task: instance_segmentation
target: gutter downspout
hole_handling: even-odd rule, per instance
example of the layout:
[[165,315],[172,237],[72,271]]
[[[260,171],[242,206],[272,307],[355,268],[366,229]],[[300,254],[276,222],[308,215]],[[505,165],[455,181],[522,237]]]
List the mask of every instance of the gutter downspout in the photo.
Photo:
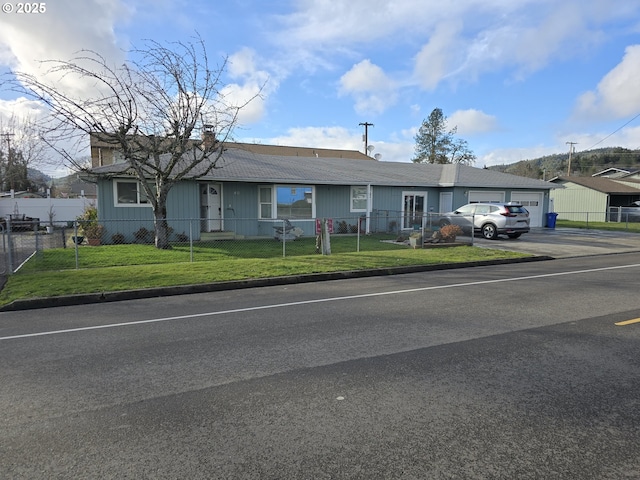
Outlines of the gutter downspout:
[[372,208],[372,188],[371,184],[367,184],[367,205],[366,209],[367,213],[366,218],[366,234],[370,234],[370,227]]

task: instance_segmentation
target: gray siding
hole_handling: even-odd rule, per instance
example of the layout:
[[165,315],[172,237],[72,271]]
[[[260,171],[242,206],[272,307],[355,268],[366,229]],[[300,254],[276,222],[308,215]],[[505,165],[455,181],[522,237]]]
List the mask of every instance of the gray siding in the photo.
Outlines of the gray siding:
[[[167,215],[175,240],[179,234],[192,235],[194,239],[200,239],[200,185],[204,183],[221,183],[222,229],[247,237],[257,236],[272,237],[274,232],[273,227],[281,225],[279,220],[257,220],[259,207],[258,197],[260,186],[275,186],[270,183],[217,182],[185,181],[174,185],[169,194],[167,208]],[[467,187],[448,187],[444,188],[426,187],[372,186],[373,196],[372,210],[375,217],[371,224],[372,231],[391,231],[402,223],[401,215],[404,201],[403,192],[426,192],[425,212],[440,212],[440,191],[453,192],[453,208],[467,203]],[[98,214],[106,230],[103,240],[108,243],[114,233],[124,234],[126,242],[135,241],[134,233],[142,226],[153,231],[153,215],[150,206],[116,206],[114,202],[114,192],[112,180],[99,180]],[[360,217],[366,216],[366,212],[351,212],[351,185],[316,185],[315,192],[316,218],[334,218],[334,226],[342,220],[351,225],[357,224]],[[306,235],[315,235],[315,220],[294,220],[292,224],[303,229]],[[513,189],[486,188],[486,190],[502,190],[506,192],[505,199],[509,201]],[[548,196],[545,196],[545,213],[548,208]],[[483,188],[473,188],[477,191]]]

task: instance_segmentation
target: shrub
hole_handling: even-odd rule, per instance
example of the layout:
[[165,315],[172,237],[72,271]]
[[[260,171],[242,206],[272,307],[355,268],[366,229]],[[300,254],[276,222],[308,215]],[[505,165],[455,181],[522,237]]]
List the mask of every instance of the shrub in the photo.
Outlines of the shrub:
[[142,227],[135,232],[134,231],[134,236],[137,243],[151,243],[152,233],[152,232],[144,227]]
[[455,241],[457,235],[459,235],[463,233],[462,229],[457,225],[450,225],[443,226],[440,230],[440,234],[441,238],[445,241],[451,241],[449,242]]
[[124,244],[125,242],[125,238],[123,234],[119,233],[116,233],[112,235],[112,243],[115,244]]
[[88,238],[95,239],[100,239],[104,231],[104,227],[98,223],[98,213],[97,208],[93,205],[87,205],[82,215],[77,218],[82,234]]

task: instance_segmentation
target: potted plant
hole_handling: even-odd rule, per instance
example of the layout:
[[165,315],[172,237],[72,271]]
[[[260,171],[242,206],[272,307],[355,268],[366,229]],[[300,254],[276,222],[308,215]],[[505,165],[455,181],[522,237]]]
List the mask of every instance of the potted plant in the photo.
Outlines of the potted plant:
[[77,218],[80,227],[80,231],[83,236],[87,238],[87,242],[91,245],[95,246],[101,244],[101,239],[104,232],[104,226],[98,223],[98,217],[97,208],[92,205],[88,205],[85,209],[82,215]]
[[415,249],[417,246],[422,244],[423,240],[423,236],[421,231],[413,231],[409,236],[409,242],[411,247]]

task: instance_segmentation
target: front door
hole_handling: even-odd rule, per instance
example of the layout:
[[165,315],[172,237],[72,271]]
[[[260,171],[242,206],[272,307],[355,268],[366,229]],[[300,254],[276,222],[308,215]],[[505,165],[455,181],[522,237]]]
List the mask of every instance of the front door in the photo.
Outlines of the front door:
[[439,199],[439,213],[447,213],[453,210],[453,192],[441,192]]
[[209,232],[222,230],[222,214],[221,207],[222,203],[221,198],[221,185],[216,183],[203,183],[199,185],[200,191],[200,205],[201,231]]
[[421,227],[423,218],[425,211],[426,199],[427,195],[426,192],[403,192],[403,223],[402,228],[406,229]]

